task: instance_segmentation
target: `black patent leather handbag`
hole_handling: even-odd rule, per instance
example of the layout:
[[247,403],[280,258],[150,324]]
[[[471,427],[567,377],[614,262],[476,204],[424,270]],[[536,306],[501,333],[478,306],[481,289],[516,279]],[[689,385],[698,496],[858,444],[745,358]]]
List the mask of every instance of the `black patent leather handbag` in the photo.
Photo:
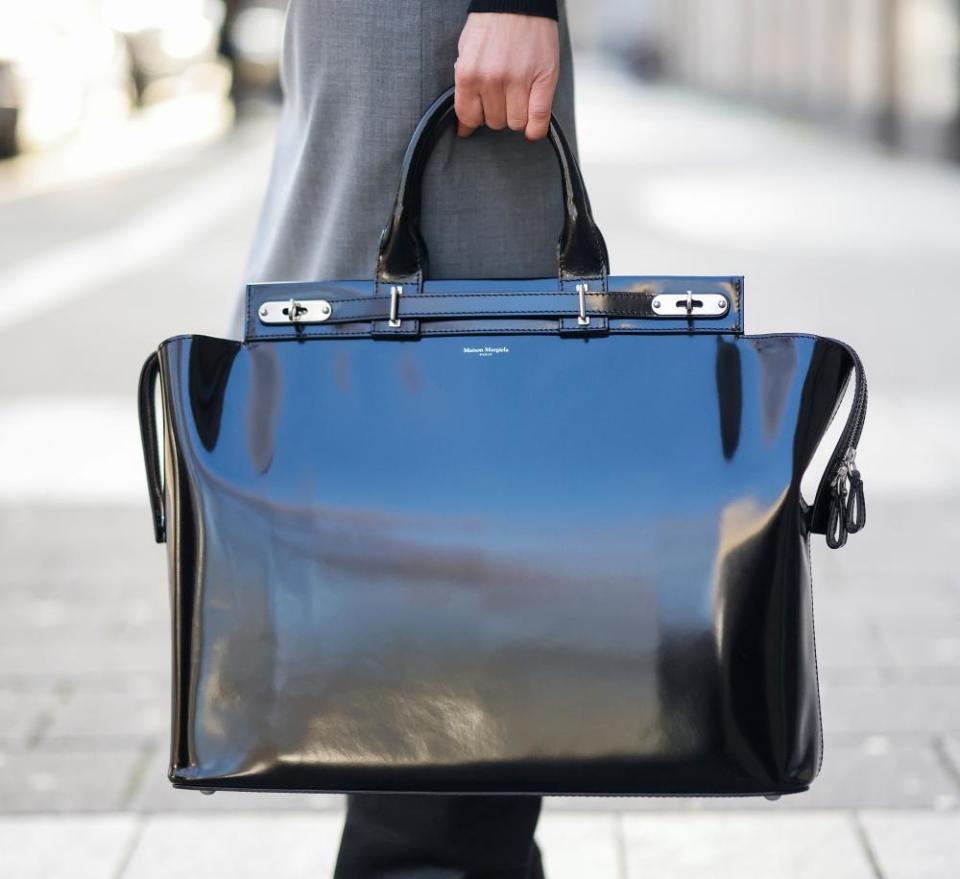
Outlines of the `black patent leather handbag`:
[[[512,280],[430,280],[419,230],[421,173],[437,134],[453,117],[451,91],[428,108],[406,151],[393,213],[383,233],[374,279],[250,285],[244,342],[189,335],[167,339],[147,360],[140,378],[140,417],[156,540],[168,544],[173,624],[173,706],[170,778],[176,787],[200,789],[565,794],[777,795],[805,790],[820,770],[822,744],[810,580],[809,535],[823,533],[834,548],[865,524],[862,483],[853,459],[866,413],[866,386],[859,358],[842,342],[805,334],[744,335],[741,278],[612,276],[576,160],[554,120],[549,137],[559,159],[565,206],[556,277]],[[812,503],[804,501],[799,484],[853,376],[853,403]],[[159,378],[162,420],[153,408]]]

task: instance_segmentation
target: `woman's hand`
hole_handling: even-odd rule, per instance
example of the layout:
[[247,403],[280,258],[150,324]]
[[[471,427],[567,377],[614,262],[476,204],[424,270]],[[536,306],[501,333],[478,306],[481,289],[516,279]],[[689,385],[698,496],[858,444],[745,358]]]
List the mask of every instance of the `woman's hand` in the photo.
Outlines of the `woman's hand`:
[[557,22],[549,18],[509,13],[470,13],[460,37],[455,74],[455,108],[458,119],[458,135],[466,137],[482,124],[494,129],[508,128],[524,132],[528,140],[537,140],[547,135],[559,68],[559,35]]

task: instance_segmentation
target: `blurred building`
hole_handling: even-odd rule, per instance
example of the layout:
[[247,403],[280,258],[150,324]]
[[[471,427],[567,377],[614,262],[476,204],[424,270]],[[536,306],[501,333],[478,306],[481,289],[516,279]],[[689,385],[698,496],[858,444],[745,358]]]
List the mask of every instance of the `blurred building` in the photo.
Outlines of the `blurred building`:
[[134,115],[167,113],[171,125],[183,124],[182,114],[176,120],[171,108],[193,106],[195,120],[204,114],[212,120],[220,117],[229,98],[274,97],[278,94],[278,57],[286,0],[29,0],[0,0],[0,157],[53,148],[65,141],[108,132]]
[[[601,38],[611,34],[620,45],[631,34],[630,56],[636,58],[642,73],[662,70],[666,75],[734,98],[745,98],[776,109],[845,126],[894,145],[925,153],[960,159],[960,0],[608,0],[605,16],[613,24]],[[633,26],[626,25],[632,11]]]

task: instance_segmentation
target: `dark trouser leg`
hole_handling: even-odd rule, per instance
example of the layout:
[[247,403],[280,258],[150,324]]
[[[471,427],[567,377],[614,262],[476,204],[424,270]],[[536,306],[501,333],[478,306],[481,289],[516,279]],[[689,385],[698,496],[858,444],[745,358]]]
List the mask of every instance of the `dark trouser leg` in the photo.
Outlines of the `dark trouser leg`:
[[543,879],[540,853],[533,838],[541,806],[540,797],[477,795],[463,796],[398,794],[392,795],[365,794],[348,796],[347,815],[334,879]]

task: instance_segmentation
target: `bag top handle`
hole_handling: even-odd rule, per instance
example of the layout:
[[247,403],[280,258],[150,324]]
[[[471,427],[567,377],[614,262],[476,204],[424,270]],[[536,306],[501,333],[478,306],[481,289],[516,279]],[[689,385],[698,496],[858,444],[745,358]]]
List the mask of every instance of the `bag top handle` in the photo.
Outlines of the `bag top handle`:
[[[377,284],[421,284],[427,270],[427,249],[420,232],[420,220],[423,176],[427,161],[443,128],[454,117],[454,87],[440,95],[424,113],[412,135],[402,162],[399,185],[391,216],[381,235],[376,271]],[[606,244],[593,218],[588,197],[579,166],[556,118],[551,114],[549,138],[559,162],[563,190],[564,222],[558,245],[558,275],[561,283],[600,279],[605,289],[609,266]]]

